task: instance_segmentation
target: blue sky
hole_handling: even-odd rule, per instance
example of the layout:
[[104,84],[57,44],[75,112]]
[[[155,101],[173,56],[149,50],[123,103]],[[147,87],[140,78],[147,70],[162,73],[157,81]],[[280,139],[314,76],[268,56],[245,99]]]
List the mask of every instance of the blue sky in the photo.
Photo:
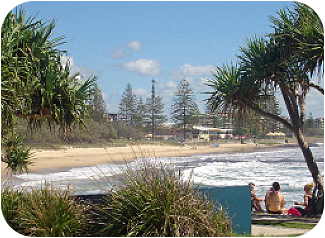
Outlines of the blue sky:
[[[209,90],[204,84],[207,77],[211,77],[211,70],[225,62],[235,62],[239,46],[243,45],[245,39],[255,35],[262,36],[272,31],[268,16],[275,15],[278,10],[286,6],[291,7],[293,2],[142,2],[67,2],[55,1],[53,2],[28,2],[22,4],[28,15],[38,14],[37,18],[47,20],[55,18],[57,23],[55,36],[64,35],[69,42],[59,47],[69,52],[68,56],[74,71],[82,71],[83,76],[97,75],[100,88],[102,89],[108,112],[115,113],[127,83],[131,84],[136,95],[144,99],[150,96],[152,78],[156,79],[156,94],[162,96],[166,105],[166,115],[170,114],[169,106],[180,79],[186,78],[195,91],[197,102],[204,112],[202,100],[208,97],[199,93]],[[315,117],[324,117],[324,98],[311,90],[308,100],[307,113],[311,111]]]

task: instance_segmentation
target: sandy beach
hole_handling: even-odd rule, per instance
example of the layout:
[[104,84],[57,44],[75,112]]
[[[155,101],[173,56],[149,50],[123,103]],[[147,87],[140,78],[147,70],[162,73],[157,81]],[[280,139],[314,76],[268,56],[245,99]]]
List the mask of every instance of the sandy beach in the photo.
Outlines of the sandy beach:
[[[32,172],[45,169],[54,169],[78,167],[92,166],[112,162],[116,162],[129,161],[141,158],[154,157],[178,157],[189,156],[194,154],[217,153],[248,152],[258,149],[268,147],[264,145],[248,144],[222,144],[218,147],[205,146],[195,147],[190,147],[186,146],[184,147],[157,145],[148,145],[119,147],[97,148],[64,148],[57,150],[46,150],[36,149],[32,150],[33,154],[33,164],[29,167],[29,171]],[[3,177],[6,173],[6,165],[2,161],[1,166],[1,173]]]

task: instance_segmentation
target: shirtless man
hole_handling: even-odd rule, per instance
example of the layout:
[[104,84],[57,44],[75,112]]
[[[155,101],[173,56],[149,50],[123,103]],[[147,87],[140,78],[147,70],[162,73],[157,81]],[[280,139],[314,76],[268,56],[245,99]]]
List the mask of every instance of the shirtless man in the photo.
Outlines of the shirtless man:
[[261,212],[265,212],[261,207],[261,206],[260,202],[264,200],[260,198],[255,195],[255,190],[254,192],[255,184],[252,182],[249,183],[249,184],[251,187],[251,203],[252,207],[254,207],[256,211]]
[[274,182],[272,187],[270,191],[266,194],[265,199],[265,205],[267,209],[268,212],[274,214],[283,214],[285,211],[284,206],[285,204],[284,195],[280,193],[280,186],[278,182]]

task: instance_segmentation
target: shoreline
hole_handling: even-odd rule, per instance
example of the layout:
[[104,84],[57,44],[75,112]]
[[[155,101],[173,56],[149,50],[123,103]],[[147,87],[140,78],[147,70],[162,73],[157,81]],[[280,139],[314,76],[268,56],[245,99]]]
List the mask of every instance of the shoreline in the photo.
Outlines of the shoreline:
[[[64,148],[57,150],[53,150],[33,149],[33,163],[29,168],[29,172],[46,173],[57,171],[65,171],[72,168],[83,167],[89,167],[113,162],[116,163],[120,163],[133,161],[137,159],[153,157],[157,158],[162,157],[183,157],[201,154],[221,153],[220,154],[226,153],[251,152],[262,149],[269,149],[283,147],[295,146],[297,144],[275,144],[271,145],[247,143],[248,144],[230,144],[222,144],[217,147],[205,146],[191,147],[187,146],[181,147],[175,146],[153,145],[145,145],[121,147],[93,148]],[[8,176],[5,163],[1,162],[1,177],[2,179]]]

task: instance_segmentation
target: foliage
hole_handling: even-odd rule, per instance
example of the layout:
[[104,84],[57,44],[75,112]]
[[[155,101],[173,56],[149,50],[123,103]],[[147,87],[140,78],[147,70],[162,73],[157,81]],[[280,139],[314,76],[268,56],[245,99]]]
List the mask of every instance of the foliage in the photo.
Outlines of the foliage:
[[167,116],[163,115],[164,111],[164,104],[162,103],[162,99],[163,100],[161,96],[155,96],[153,99],[149,98],[147,98],[146,103],[146,108],[149,112],[148,114],[148,118],[150,123],[150,127],[154,127],[154,132],[158,128],[165,122],[166,122],[166,117]]
[[155,80],[152,80],[152,87],[151,98],[147,98],[146,101],[145,107],[147,112],[148,118],[148,128],[150,128],[151,129],[152,139],[155,139],[155,133],[157,129],[158,128],[166,121],[166,117],[167,116],[163,115],[164,111],[164,105],[161,100],[163,100],[161,96],[156,96],[155,85]]
[[125,123],[126,122],[120,121],[116,121],[112,124],[116,131],[118,140],[119,139],[129,139],[138,140],[142,138],[144,136],[142,132],[134,126],[130,126]]
[[304,71],[309,72],[312,77],[314,72],[319,72],[317,73],[323,75],[324,51],[324,32],[321,20],[314,10],[302,3],[296,2],[293,10],[288,9],[288,8],[280,10],[277,14],[278,18],[270,16],[270,20],[274,25],[275,32],[269,35],[275,38],[281,46],[286,58],[293,57],[297,59]]
[[183,181],[181,178],[181,172],[174,170],[169,171],[162,165],[157,165],[146,163],[142,163],[139,167],[134,169],[128,168],[125,172],[125,176],[117,183],[117,187],[109,193],[107,205],[105,204],[102,209],[106,212],[107,221],[102,222],[108,225],[103,231],[103,235],[118,236],[226,236],[232,234],[230,222],[227,219],[223,211],[215,212],[213,203],[200,195],[197,187],[196,189],[191,181]]
[[172,106],[171,113],[171,119],[178,125],[182,125],[183,129],[183,134],[185,140],[186,137],[186,126],[188,126],[193,125],[196,113],[197,115],[198,113],[198,107],[196,103],[195,102],[194,92],[192,88],[190,87],[189,83],[186,79],[182,79],[184,80],[181,80],[175,92],[174,97],[173,99],[174,103]]
[[[71,130],[71,125],[84,127],[84,120],[88,115],[88,111],[89,107],[86,103],[92,93],[92,86],[96,79],[95,77],[80,81],[78,79],[79,74],[70,75],[69,65],[62,65],[61,60],[61,56],[64,52],[58,49],[58,46],[64,43],[62,36],[54,38],[53,33],[55,26],[55,21],[45,22],[41,20],[36,21],[34,17],[27,17],[24,11],[16,9],[16,12],[12,11],[5,18],[1,30],[1,107],[2,111],[1,118],[1,124],[2,146],[6,145],[3,139],[13,134],[13,129],[16,117],[20,117],[28,120],[30,124],[36,127],[42,125],[43,121],[47,120],[49,124],[58,124],[65,132]],[[24,162],[28,156],[24,151],[17,147],[14,154],[11,154],[11,164],[9,168],[17,167],[23,168],[28,165]],[[5,159],[4,162],[10,162]]]
[[135,126],[138,129],[143,130],[145,129],[147,124],[148,124],[148,111],[144,102],[143,101],[142,97],[140,97],[136,104],[136,112],[134,116]]
[[120,104],[119,105],[119,118],[124,121],[127,125],[134,125],[134,118],[136,114],[136,95],[133,94],[132,87],[130,83],[128,83],[123,93]]
[[40,20],[34,23],[34,18],[26,18],[25,11],[21,10],[15,14],[11,12],[6,16],[1,32],[2,42],[1,69],[2,87],[2,106],[5,112],[2,118],[4,122],[8,122],[9,115],[13,115],[30,119],[30,123],[35,123],[45,119],[60,125],[69,127],[74,122],[83,123],[83,116],[86,114],[87,108],[84,101],[88,99],[95,78],[85,80],[84,82],[79,82],[77,79],[78,74],[70,76],[70,70],[68,66],[61,66],[61,56],[64,52],[56,48],[63,43],[64,36],[53,38],[53,31],[55,27],[54,19],[47,24]]
[[28,171],[28,167],[31,163],[32,153],[30,152],[31,148],[28,148],[21,143],[22,141],[23,140],[16,135],[12,135],[14,136],[8,138],[8,137],[2,139],[2,145],[4,150],[1,156],[1,160],[7,164],[7,169],[11,169],[9,170],[14,173],[19,172],[26,172]]
[[87,217],[85,215],[85,211],[86,207],[77,203],[70,195],[68,190],[66,191],[54,190],[56,189],[47,187],[39,190],[25,191],[20,192],[7,189],[4,190],[1,195],[1,203],[3,214],[5,219],[12,228],[23,235],[34,236],[39,236],[43,237],[48,236],[75,236],[81,233],[82,229],[86,226]]
[[[163,115],[164,111],[164,105],[162,102],[162,97],[155,94],[154,79],[153,81],[152,90],[152,94],[150,98],[148,97],[144,103],[141,96],[137,101],[137,96],[133,93],[131,84],[128,83],[124,92],[123,93],[119,107],[119,119],[123,122],[128,126],[130,130],[137,130],[143,133],[148,133],[150,132],[154,135],[155,130],[163,123],[166,121],[166,117],[167,116]],[[125,138],[135,138],[139,136],[122,136]],[[122,134],[127,134],[126,132]]]
[[1,119],[1,134],[3,135],[8,133],[12,126],[14,118],[15,112],[12,108],[19,108],[24,95],[27,95],[27,89],[23,79],[27,82],[30,78],[31,63],[28,57],[28,52],[25,46],[24,50],[24,41],[28,41],[31,35],[31,31],[34,30],[38,22],[33,23],[33,18],[26,19],[22,11],[16,14],[9,13],[4,20],[1,30],[1,112],[2,110]]
[[17,218],[19,212],[18,207],[21,202],[23,198],[23,194],[21,193],[22,192],[9,190],[8,188],[4,188],[2,189],[1,198],[1,208],[3,216],[8,225],[14,230],[18,232],[19,232],[19,226],[20,222]]
[[233,235],[230,221],[223,210],[215,211],[214,204],[205,197],[201,195],[191,181],[185,181],[181,179],[182,175],[180,171],[166,169],[164,165],[144,163],[136,168],[126,168],[124,177],[118,174],[111,183],[117,185],[105,196],[100,196],[99,200],[93,203],[88,202],[70,195],[71,191],[46,186],[36,190],[35,189],[18,191],[8,187],[2,187],[1,202],[2,213],[9,226],[20,234],[30,236],[122,236],[126,235],[133,236],[229,236]]
[[[324,49],[323,38],[323,29],[320,20],[316,14],[308,6],[297,3],[296,2],[294,12],[286,13],[284,10],[279,13],[281,19],[271,18],[275,26],[275,33],[270,35],[271,39],[258,38],[246,39],[245,46],[240,47],[239,62],[239,66],[230,65],[232,66],[225,65],[218,67],[208,85],[213,88],[210,99],[215,109],[221,107],[231,108],[243,115],[250,110],[283,124],[288,129],[296,136],[299,145],[303,153],[309,169],[320,191],[323,191],[323,180],[311,151],[306,142],[303,133],[306,109],[306,97],[310,87],[313,87],[323,94],[323,90],[320,85],[315,85],[308,76],[308,71],[311,75],[315,70],[323,65],[323,53]],[[261,106],[260,102],[273,96],[275,90],[279,90],[285,103],[289,115],[288,119],[281,117],[275,113],[267,110]],[[285,31],[289,29],[294,29],[290,34]],[[313,59],[313,63],[310,63],[310,59]]]
[[90,118],[91,118],[96,121],[102,121],[104,117],[104,113],[106,112],[106,106],[104,101],[102,92],[97,83],[95,81],[93,84],[92,93],[90,96],[89,100]]

